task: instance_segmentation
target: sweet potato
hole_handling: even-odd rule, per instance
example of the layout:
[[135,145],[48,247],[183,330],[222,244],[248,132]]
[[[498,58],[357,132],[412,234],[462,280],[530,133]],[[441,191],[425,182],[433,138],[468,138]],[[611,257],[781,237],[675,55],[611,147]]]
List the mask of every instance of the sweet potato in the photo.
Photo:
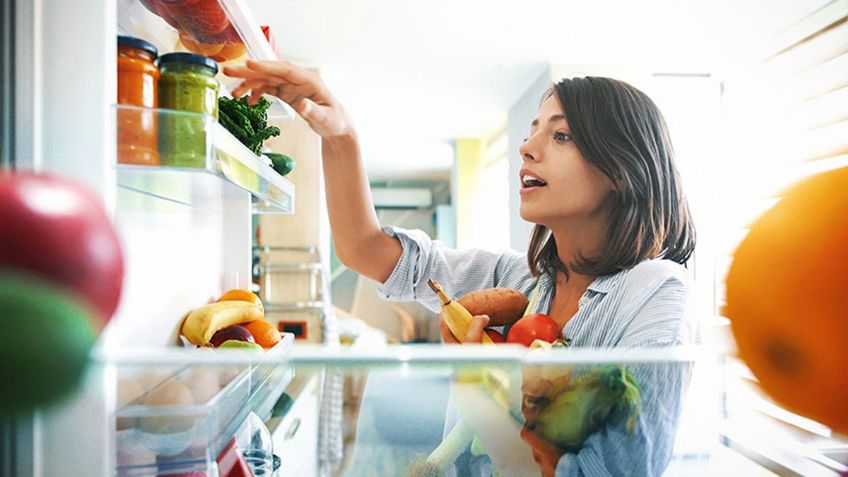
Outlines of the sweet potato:
[[471,292],[456,300],[461,304],[473,315],[487,315],[491,318],[488,326],[501,326],[511,324],[522,317],[528,304],[528,299],[519,291],[509,288],[490,288]]

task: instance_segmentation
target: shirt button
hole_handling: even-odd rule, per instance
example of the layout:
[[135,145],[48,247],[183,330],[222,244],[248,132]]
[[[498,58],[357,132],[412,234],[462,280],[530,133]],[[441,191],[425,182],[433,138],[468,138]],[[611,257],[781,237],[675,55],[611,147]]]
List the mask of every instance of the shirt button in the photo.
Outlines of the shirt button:
[[578,304],[582,307],[588,305],[589,302],[589,298],[588,297],[584,295],[579,300]]

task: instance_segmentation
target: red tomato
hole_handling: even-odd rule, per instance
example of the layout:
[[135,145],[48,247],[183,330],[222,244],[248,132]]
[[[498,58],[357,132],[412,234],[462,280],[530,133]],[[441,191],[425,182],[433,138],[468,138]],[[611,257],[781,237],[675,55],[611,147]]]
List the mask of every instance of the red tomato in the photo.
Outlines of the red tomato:
[[534,340],[539,339],[548,342],[552,342],[559,338],[560,329],[556,322],[551,318],[544,314],[533,314],[524,317],[515,322],[510,329],[506,339],[507,343],[512,343],[521,344],[529,347]]
[[177,7],[179,12],[176,16],[181,25],[198,38],[197,33],[214,34],[219,33],[226,29],[230,24],[229,20],[226,13],[217,0],[159,0],[159,2],[167,6],[171,7],[171,13],[175,13],[173,7]]
[[503,334],[496,330],[492,329],[485,329],[484,331],[495,344],[501,343],[505,343],[506,339]]
[[101,329],[111,317],[118,305],[123,284],[124,264],[121,248],[116,232],[98,196],[82,184],[58,176],[22,172],[0,174],[0,268],[25,270],[72,291],[99,313],[97,325]]

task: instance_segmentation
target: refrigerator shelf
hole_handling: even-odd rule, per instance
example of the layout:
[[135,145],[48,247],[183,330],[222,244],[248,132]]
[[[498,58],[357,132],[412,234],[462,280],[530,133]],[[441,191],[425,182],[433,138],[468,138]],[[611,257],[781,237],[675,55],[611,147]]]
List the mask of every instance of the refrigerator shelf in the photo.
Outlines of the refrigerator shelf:
[[[213,58],[223,66],[231,64],[243,63],[247,57],[262,60],[278,60],[277,55],[244,1],[240,0],[202,0],[202,5],[195,3],[185,7],[186,3],[172,0],[118,0],[118,30],[120,34],[141,38],[154,44],[161,54],[178,51],[188,51]],[[291,107],[275,97],[269,97],[272,103],[268,117],[280,119],[290,119],[295,116]],[[219,73],[218,80],[228,91],[235,80]],[[198,10],[203,10],[203,16],[198,16]]]
[[[118,125],[124,122],[139,123],[147,117],[158,122],[158,144],[141,144],[142,140],[150,142],[149,137],[138,136],[139,145],[121,144],[118,151],[117,180],[120,188],[160,198],[175,203],[205,209],[242,213],[247,212],[238,200],[228,200],[243,190],[250,192],[252,199],[251,212],[257,214],[292,214],[294,210],[294,185],[257,157],[210,115],[163,109],[152,109],[121,105],[115,105]],[[156,149],[163,165],[133,165],[127,156],[135,146]],[[181,136],[177,137],[173,132],[162,134],[178,122]]]
[[[207,472],[215,466],[214,462],[250,412],[263,412],[262,420],[268,418],[273,405],[286,389],[294,375],[294,368],[289,364],[281,364],[291,349],[293,337],[286,333],[282,342],[258,356],[253,362],[245,360],[243,352],[230,350],[205,352],[192,350],[181,354],[207,357],[212,353],[223,355],[242,354],[229,365],[201,363],[196,358],[189,358],[184,365],[172,355],[170,364],[155,366],[141,353],[128,360],[122,360],[118,366],[119,382],[126,386],[127,379],[153,386],[116,411],[116,444],[117,456],[116,477],[129,477],[196,472]],[[222,380],[223,388],[208,398],[209,378]],[[156,404],[160,401],[179,400],[181,396],[194,398],[196,402],[180,404]]]

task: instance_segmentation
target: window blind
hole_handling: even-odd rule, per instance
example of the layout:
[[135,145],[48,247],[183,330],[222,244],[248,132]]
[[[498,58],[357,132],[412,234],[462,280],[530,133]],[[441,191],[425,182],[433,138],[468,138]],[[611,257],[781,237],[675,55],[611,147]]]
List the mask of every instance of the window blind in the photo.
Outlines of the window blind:
[[762,58],[747,70],[728,79],[722,85],[722,113],[728,157],[723,162],[721,191],[724,201],[722,223],[716,263],[716,311],[720,313],[724,302],[724,280],[730,265],[732,254],[754,219],[777,201],[785,187],[809,175],[848,165],[848,0],[837,0],[826,4],[777,35],[766,46]]
[[[744,237],[752,220],[777,201],[787,186],[809,175],[848,165],[848,0],[830,1],[773,38],[762,58],[747,70],[723,82],[722,114],[728,157],[722,159],[721,183],[716,188],[722,209],[720,236],[715,265],[716,313],[723,309],[725,293],[724,282],[735,249]],[[780,408],[759,389],[756,379],[742,362],[731,356],[723,358],[723,411],[726,419],[721,433],[725,444],[779,475],[845,475],[848,443],[826,427]]]

